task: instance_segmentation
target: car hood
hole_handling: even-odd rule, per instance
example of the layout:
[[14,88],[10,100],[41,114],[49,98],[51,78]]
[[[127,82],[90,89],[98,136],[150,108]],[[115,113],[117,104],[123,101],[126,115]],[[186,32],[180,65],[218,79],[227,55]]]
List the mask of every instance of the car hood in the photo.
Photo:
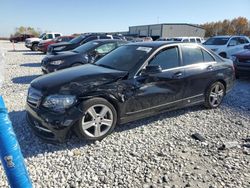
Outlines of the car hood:
[[99,66],[91,64],[87,64],[71,68],[70,68],[45,75],[37,78],[31,82],[31,87],[32,87],[41,91],[46,94],[61,93],[59,92],[68,93],[66,92],[72,93],[72,92],[79,95],[86,92],[89,92],[98,86],[113,82],[120,78],[122,78],[127,75],[127,71],[120,71]]
[[240,59],[250,59],[250,50],[244,50],[240,52],[233,55],[234,56],[235,56]]
[[53,48],[63,46],[67,46],[71,44],[70,42],[58,42],[60,43],[51,44],[51,45]]
[[36,38],[35,37],[33,38],[29,38],[25,40],[27,41],[41,41],[41,39],[40,38]]
[[214,51],[214,49],[218,49],[224,46],[225,45],[207,45],[203,44],[204,47],[210,49]]
[[64,51],[62,52],[58,52],[55,54],[47,55],[44,59],[44,60],[51,61],[64,59],[75,56],[79,56],[80,54],[76,52],[70,51]]

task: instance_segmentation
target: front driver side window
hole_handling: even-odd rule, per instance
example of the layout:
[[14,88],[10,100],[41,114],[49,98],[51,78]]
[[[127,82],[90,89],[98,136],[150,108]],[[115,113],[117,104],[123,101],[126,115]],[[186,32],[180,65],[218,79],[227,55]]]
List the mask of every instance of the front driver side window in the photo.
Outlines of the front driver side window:
[[232,38],[229,43],[229,46],[234,46],[238,45],[238,41],[237,38]]
[[150,62],[149,65],[160,65],[163,70],[166,69],[174,68],[179,66],[179,58],[178,47],[176,46],[174,47],[172,47],[162,50],[157,54],[154,57]]

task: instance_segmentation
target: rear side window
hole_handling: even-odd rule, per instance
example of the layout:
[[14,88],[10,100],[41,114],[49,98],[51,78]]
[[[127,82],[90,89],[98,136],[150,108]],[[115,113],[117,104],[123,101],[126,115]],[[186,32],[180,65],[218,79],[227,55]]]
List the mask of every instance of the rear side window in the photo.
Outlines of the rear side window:
[[196,42],[194,38],[192,38],[191,37],[190,42],[195,43]]
[[240,44],[245,44],[250,42],[244,37],[239,37],[238,40]]
[[179,58],[178,47],[171,47],[166,49],[165,49],[160,52],[151,60],[149,64],[152,65],[160,65],[163,70],[166,69],[174,68],[179,66]]
[[183,61],[184,65],[189,65],[203,62],[203,54],[201,50],[201,48],[194,46],[182,46],[182,51]]
[[97,39],[97,36],[91,36],[87,38],[81,42],[81,44],[91,41]]
[[61,36],[60,34],[55,34],[55,38]]
[[63,37],[62,39],[61,37],[61,41],[66,42],[70,40],[71,39],[67,37]]
[[197,43],[201,43],[201,39],[200,38],[196,38]]
[[216,61],[214,59],[209,53],[202,49],[203,56],[204,60],[204,62],[209,62]]
[[187,39],[183,39],[182,43],[183,42],[189,42],[189,40]]
[[48,34],[47,37],[47,39],[53,39],[53,35],[52,34]]

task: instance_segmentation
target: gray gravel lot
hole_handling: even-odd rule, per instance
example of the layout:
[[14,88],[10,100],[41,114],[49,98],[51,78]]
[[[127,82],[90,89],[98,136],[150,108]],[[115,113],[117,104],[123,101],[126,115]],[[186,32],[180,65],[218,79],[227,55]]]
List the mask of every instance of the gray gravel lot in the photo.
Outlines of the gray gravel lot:
[[[12,44],[7,41],[0,41],[0,47],[6,52],[5,61],[5,81],[0,91],[3,96],[26,162],[34,187],[119,187],[170,187],[174,188],[187,187],[214,188],[219,187],[250,187],[250,148],[241,146],[247,142],[242,139],[250,138],[250,78],[244,78],[236,81],[235,87],[225,98],[221,107],[217,109],[208,110],[201,106],[177,110],[117,127],[113,133],[100,142],[88,142],[74,137],[64,144],[53,145],[45,143],[36,137],[28,126],[25,119],[25,105],[27,90],[31,81],[42,74],[39,64],[44,55],[38,52],[32,52],[24,47],[23,43],[16,44],[16,51],[12,52]],[[2,167],[0,167],[0,187],[7,187],[7,182]],[[197,141],[190,137],[196,131],[205,137],[205,142]],[[218,150],[221,145],[228,142],[237,142],[235,147]]]

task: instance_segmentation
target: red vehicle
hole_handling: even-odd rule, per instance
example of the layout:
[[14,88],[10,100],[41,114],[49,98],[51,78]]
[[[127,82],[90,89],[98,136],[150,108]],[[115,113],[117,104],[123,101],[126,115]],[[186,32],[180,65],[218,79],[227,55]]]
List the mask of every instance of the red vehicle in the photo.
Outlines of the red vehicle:
[[241,51],[236,54],[234,54],[232,60],[233,58],[234,63],[236,78],[239,78],[241,76],[250,76],[250,45],[247,45],[243,47],[246,50]]
[[39,42],[38,47],[38,51],[42,51],[44,53],[48,52],[47,51],[48,46],[51,44],[62,42],[67,42],[74,38],[74,36],[60,36],[56,38],[51,40],[47,40]]
[[10,42],[14,42],[15,43],[20,42],[24,42],[27,38],[31,38],[35,36],[34,35],[28,34],[19,34],[19,35],[11,37],[10,40]]

